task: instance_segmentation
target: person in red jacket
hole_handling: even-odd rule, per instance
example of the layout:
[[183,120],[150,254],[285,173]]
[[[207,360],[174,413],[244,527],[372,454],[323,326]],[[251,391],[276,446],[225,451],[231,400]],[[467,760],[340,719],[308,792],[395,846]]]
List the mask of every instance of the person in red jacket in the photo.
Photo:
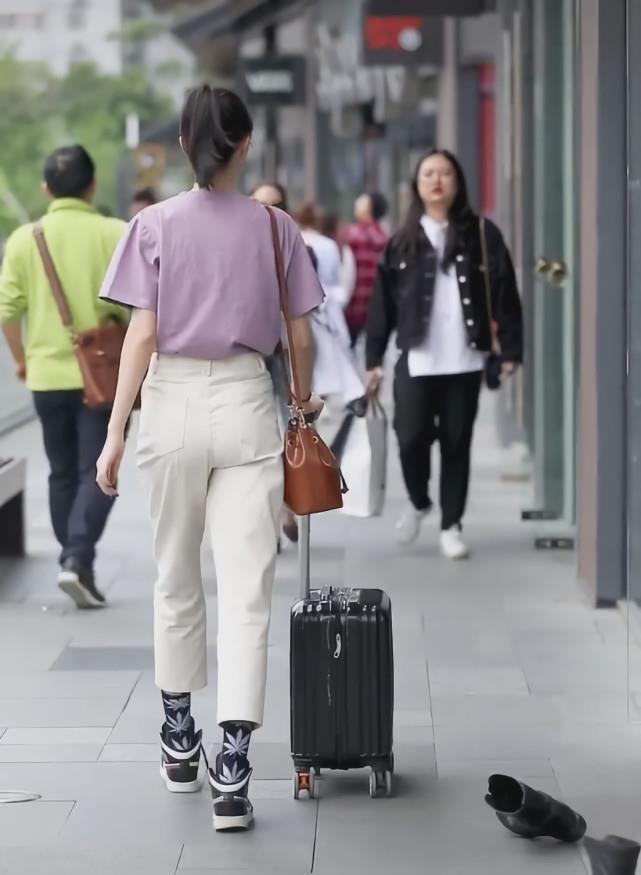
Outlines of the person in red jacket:
[[388,235],[380,223],[387,211],[387,201],[382,194],[375,192],[361,195],[355,202],[355,221],[347,230],[346,241],[353,251],[356,264],[356,283],[345,313],[353,347],[366,324],[369,302],[371,297],[379,261],[388,240]]

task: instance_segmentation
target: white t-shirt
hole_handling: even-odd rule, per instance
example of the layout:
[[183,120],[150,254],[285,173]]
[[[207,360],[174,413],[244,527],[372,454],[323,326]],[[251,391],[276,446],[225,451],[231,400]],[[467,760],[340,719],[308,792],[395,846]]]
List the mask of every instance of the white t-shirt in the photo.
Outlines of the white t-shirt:
[[422,216],[421,224],[429,240],[436,251],[438,261],[430,325],[425,337],[420,345],[410,350],[408,354],[408,368],[410,376],[433,376],[475,372],[484,368],[484,355],[469,346],[464,322],[464,318],[456,271],[453,263],[445,273],[441,267],[446,241],[447,223],[441,225],[429,216]]

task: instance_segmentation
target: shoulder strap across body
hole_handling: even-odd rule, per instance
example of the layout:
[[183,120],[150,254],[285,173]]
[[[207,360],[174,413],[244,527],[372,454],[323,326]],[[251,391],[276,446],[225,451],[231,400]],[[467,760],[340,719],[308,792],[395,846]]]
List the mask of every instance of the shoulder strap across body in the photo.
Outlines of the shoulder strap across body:
[[63,324],[68,330],[75,343],[75,333],[73,327],[73,321],[67,298],[58,273],[52,258],[44,233],[44,228],[42,222],[38,222],[33,225],[33,234],[44,268],[49,285]]

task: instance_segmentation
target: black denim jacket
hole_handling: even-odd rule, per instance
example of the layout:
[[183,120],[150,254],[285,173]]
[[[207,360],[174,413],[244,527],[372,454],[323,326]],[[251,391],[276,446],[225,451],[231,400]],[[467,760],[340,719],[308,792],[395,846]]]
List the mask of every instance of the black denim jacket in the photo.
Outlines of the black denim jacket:
[[[367,369],[381,366],[391,334],[396,330],[399,350],[408,351],[422,343],[429,329],[431,319],[437,271],[441,269],[437,262],[437,255],[421,226],[415,252],[402,251],[396,236],[389,241],[380,264],[368,312],[366,351]],[[485,223],[490,280],[492,317],[498,328],[498,337],[503,361],[521,363],[523,350],[522,308],[511,257],[499,229],[487,219]],[[491,351],[492,341],[488,304],[482,264],[479,227],[476,222],[469,226],[455,255],[455,264],[468,343],[471,348],[484,352]]]

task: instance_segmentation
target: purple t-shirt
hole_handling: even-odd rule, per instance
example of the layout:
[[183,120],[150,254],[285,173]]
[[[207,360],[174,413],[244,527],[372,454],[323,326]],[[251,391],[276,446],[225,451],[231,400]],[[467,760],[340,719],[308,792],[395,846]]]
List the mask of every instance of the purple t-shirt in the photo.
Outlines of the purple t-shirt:
[[[273,353],[281,335],[279,294],[270,222],[267,210],[257,202],[238,193],[220,193],[195,189],[145,209],[133,219],[113,257],[101,289],[101,297],[136,308],[154,311],[157,316],[157,352],[202,359],[217,360],[250,350],[269,355]],[[287,279],[291,316],[298,319],[322,304],[323,294],[310,257],[294,221],[285,212],[275,209]]]

